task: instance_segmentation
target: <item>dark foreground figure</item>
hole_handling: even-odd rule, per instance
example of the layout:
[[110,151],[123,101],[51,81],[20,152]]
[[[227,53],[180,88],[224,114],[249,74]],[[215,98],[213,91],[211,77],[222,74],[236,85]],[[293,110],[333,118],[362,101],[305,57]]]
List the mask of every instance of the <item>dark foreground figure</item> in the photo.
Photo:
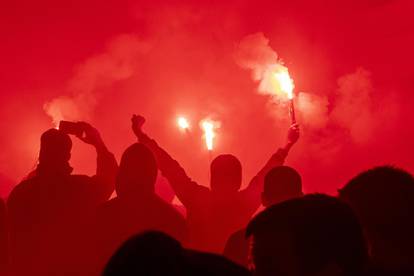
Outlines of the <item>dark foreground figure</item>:
[[[155,184],[158,170],[157,165],[152,153],[146,146],[136,143],[127,148],[122,157],[116,182],[116,187],[117,197],[107,202],[100,207],[98,211],[96,224],[92,233],[95,243],[91,255],[97,257],[95,265],[96,269],[94,274],[102,271],[104,265],[116,249],[120,247],[123,242],[137,233],[150,230],[157,230],[167,233],[182,242],[185,242],[187,237],[187,228],[184,218],[176,211],[174,207],[164,201],[155,194]],[[148,250],[148,255],[152,252]]]
[[328,276],[354,276],[363,275],[368,259],[368,255],[361,227],[351,208],[335,198],[323,195],[307,195],[301,198],[293,199],[269,207],[254,218],[247,227],[246,235],[251,238],[251,244],[252,266],[256,276],[266,276],[281,275],[288,276],[305,276],[309,275]]
[[103,276],[125,276],[148,275],[172,275],[183,276],[202,275],[206,276],[221,275],[247,276],[250,275],[249,271],[241,267],[221,256],[209,253],[205,253],[184,249],[178,241],[162,233],[153,231],[134,236],[127,241],[117,250],[108,263],[104,271]]
[[85,229],[87,222],[94,213],[97,207],[109,198],[114,189],[115,177],[117,170],[117,164],[115,158],[106,148],[97,130],[83,122],[84,136],[80,137],[84,142],[93,145],[97,152],[97,168],[96,175],[92,177],[81,175],[71,175],[72,169],[69,165],[72,143],[71,138],[61,131],[54,129],[49,130],[42,134],[38,166],[34,172],[25,180],[14,188],[8,200],[8,207],[10,219],[10,230],[11,260],[13,269],[16,275],[79,275],[84,259],[82,255],[82,249],[85,243]]
[[340,192],[340,198],[349,203],[362,223],[368,241],[371,257],[373,261],[371,275],[414,275],[414,179],[412,175],[400,169],[389,167],[378,167],[362,173],[351,180]]
[[7,217],[6,206],[3,200],[0,197],[0,275],[7,275],[9,268],[9,261],[8,242],[8,228]]
[[154,154],[161,172],[168,179],[176,194],[187,210],[187,219],[190,231],[190,247],[211,252],[221,253],[228,237],[235,231],[245,226],[260,204],[260,194],[263,188],[264,177],[270,169],[282,165],[289,151],[299,138],[299,128],[295,125],[290,128],[286,146],[276,151],[266,164],[251,181],[246,189],[239,191],[242,179],[242,169],[240,161],[234,156],[227,154],[219,156],[212,161],[210,169],[210,188],[198,184],[191,179],[177,161],[173,158],[153,140],[148,137],[142,130],[145,119],[135,115],[132,119],[132,127],[140,142],[148,146]]
[[[303,196],[302,189],[302,184],[301,177],[295,169],[285,166],[278,166],[269,171],[264,180],[264,189],[261,197],[263,206],[267,208],[272,205],[291,199]],[[244,267],[248,267],[249,242],[246,238],[245,231],[245,227],[230,236],[226,244],[223,255]]]

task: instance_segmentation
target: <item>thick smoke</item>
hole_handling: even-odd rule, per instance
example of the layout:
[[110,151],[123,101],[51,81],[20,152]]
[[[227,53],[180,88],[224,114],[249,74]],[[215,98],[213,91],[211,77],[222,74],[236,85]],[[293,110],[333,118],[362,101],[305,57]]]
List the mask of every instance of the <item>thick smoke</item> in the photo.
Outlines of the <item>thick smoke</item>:
[[[339,131],[343,131],[343,135],[348,136],[357,144],[366,143],[372,139],[382,113],[385,107],[377,105],[374,109],[373,96],[373,86],[370,72],[363,68],[358,68],[353,72],[339,77],[337,81],[338,86],[329,103],[327,96],[302,92],[298,93],[295,101],[300,123],[309,130],[314,131],[330,126],[335,128]],[[273,84],[268,82],[271,78],[270,74],[279,68],[286,68],[280,60],[277,53],[269,46],[269,39],[265,37],[263,33],[257,33],[245,36],[238,45],[235,56],[236,63],[243,68],[252,70],[252,79],[259,84],[257,89],[259,93],[273,96],[270,91]],[[272,115],[278,120],[284,120],[287,116],[286,105],[279,97],[270,97],[269,109]],[[386,117],[393,118],[394,114],[389,112]],[[337,143],[342,143],[338,139]]]
[[[269,39],[265,37],[263,33],[257,33],[245,36],[238,45],[235,55],[235,60],[238,65],[245,69],[250,69],[252,72],[252,77],[254,81],[259,83],[257,89],[260,94],[269,95],[269,101],[268,108],[272,115],[278,120],[284,121],[288,116],[288,107],[286,103],[286,96],[282,94],[273,92],[278,84],[274,80],[274,72],[278,72],[283,71],[288,72],[288,68],[284,65],[282,61],[278,56],[277,52],[272,49],[269,44]],[[325,126],[327,121],[328,101],[326,97],[300,92],[295,100],[298,115],[302,124],[312,128],[320,128]]]
[[[286,164],[295,167],[302,174],[306,191],[333,192],[355,173],[372,166],[389,163],[412,169],[414,152],[408,144],[414,137],[412,129],[412,69],[412,3],[406,0],[384,1],[375,4],[371,1],[340,1],[328,6],[325,1],[276,2],[272,1],[247,2],[243,1],[175,1],[171,2],[147,1],[134,2],[109,0],[104,3],[93,1],[73,1],[69,3],[44,1],[31,5],[18,5],[4,17],[5,42],[1,44],[2,64],[0,103],[1,152],[0,159],[3,196],[34,167],[37,158],[40,134],[61,119],[88,121],[99,129],[109,149],[119,158],[126,147],[136,141],[130,129],[130,114],[139,113],[148,118],[144,128],[180,162],[190,176],[201,184],[208,185],[209,158],[198,122],[207,117],[222,122],[214,140],[213,157],[221,153],[231,153],[239,157],[243,165],[244,186],[253,177],[273,152],[285,142],[287,128],[290,122],[285,99],[269,95],[266,73],[276,64],[288,69],[295,82],[295,104],[302,137],[289,155]],[[77,173],[93,174],[95,169],[94,149],[74,139],[72,165]],[[176,119],[178,115],[186,116],[194,127],[187,135],[177,128]]]
[[373,94],[373,87],[369,72],[363,68],[359,68],[354,72],[343,76],[338,79],[338,87],[336,95],[335,104],[331,114],[332,120],[334,122],[345,129],[356,143],[366,143],[371,139],[377,123],[374,112],[372,100]]
[[56,126],[60,120],[70,120],[74,121],[91,119],[94,110],[100,98],[100,95],[105,87],[109,87],[116,82],[126,80],[134,74],[136,69],[135,67],[141,56],[149,52],[150,47],[148,43],[143,42],[133,35],[125,34],[117,37],[112,41],[102,53],[89,58],[82,64],[78,66],[74,75],[68,82],[66,90],[69,95],[60,96],[44,104],[44,108],[46,112],[52,119]]

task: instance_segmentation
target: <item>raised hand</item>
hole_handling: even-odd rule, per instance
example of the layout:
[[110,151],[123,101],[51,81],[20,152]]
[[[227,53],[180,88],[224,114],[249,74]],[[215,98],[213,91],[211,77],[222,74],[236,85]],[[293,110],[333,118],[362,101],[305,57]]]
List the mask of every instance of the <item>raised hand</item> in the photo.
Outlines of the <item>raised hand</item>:
[[292,124],[289,129],[288,132],[287,139],[288,144],[292,145],[296,143],[298,140],[300,136],[299,125],[297,124]]
[[132,129],[136,136],[137,136],[142,133],[142,127],[145,122],[145,118],[143,116],[137,115],[134,114],[131,119],[132,125]]
[[98,130],[89,124],[85,122],[78,122],[79,126],[80,124],[83,130],[82,135],[78,135],[75,137],[77,137],[84,142],[88,144],[94,145],[96,148],[100,148],[105,147],[102,139]]

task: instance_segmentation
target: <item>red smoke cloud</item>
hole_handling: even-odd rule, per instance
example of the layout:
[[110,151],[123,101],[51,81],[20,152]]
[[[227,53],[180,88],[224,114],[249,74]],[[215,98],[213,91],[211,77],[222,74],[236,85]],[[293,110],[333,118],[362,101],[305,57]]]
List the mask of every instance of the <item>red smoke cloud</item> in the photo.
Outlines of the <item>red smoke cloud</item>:
[[[247,35],[263,33],[269,56],[282,58],[295,82],[298,121],[302,127],[302,139],[289,156],[287,164],[295,167],[302,173],[306,190],[333,192],[355,173],[374,165],[392,163],[414,171],[413,152],[410,142],[413,138],[411,108],[414,98],[412,94],[412,70],[413,26],[411,1],[346,1],[327,4],[323,1],[295,1],[291,2],[259,1],[248,3],[241,1],[210,2],[206,4],[189,1],[174,1],[167,4],[155,1],[137,3],[110,0],[104,3],[92,1],[72,1],[70,5],[51,1],[28,3],[17,1],[2,9],[1,24],[4,41],[0,47],[2,62],[0,105],[1,124],[0,151],[1,182],[2,196],[35,165],[40,134],[53,125],[43,108],[51,114],[59,110],[66,119],[89,121],[100,129],[106,142],[119,159],[122,151],[135,140],[129,129],[129,116],[133,113],[140,113],[147,117],[146,130],[180,161],[192,177],[204,184],[208,182],[208,159],[200,128],[183,136],[176,127],[176,115],[183,115],[195,123],[208,116],[222,122],[215,139],[216,154],[229,151],[239,157],[244,167],[244,179],[246,183],[284,140],[289,116],[278,105],[257,93],[257,84],[252,79],[249,71],[240,67],[235,56],[240,43]],[[94,152],[87,146],[75,141],[72,164],[77,172],[94,173]]]

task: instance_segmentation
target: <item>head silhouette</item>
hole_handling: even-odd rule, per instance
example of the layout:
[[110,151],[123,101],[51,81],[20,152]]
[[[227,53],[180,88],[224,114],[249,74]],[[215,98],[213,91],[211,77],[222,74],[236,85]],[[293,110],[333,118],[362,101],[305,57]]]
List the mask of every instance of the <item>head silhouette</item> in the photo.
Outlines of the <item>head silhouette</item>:
[[242,169],[240,161],[234,156],[229,154],[220,155],[213,160],[210,167],[211,175],[211,189],[216,192],[223,193],[227,193],[236,192],[240,189],[242,178]]
[[400,169],[387,166],[382,166],[371,169],[360,174],[355,177],[346,184],[344,188],[339,191],[340,198],[349,203],[356,213],[360,220],[363,226],[370,244],[371,253],[376,261],[384,263],[388,265],[402,265],[397,263],[414,263],[414,254],[412,249],[414,245],[414,237],[413,239],[414,226],[412,222],[414,211],[414,179],[412,175]]
[[179,242],[163,233],[155,231],[150,231],[135,236],[126,241],[115,253],[111,258],[106,266],[103,275],[106,276],[152,275],[183,275],[184,270],[183,261],[183,250]]
[[72,142],[70,136],[56,129],[50,129],[43,133],[41,137],[41,141],[39,157],[39,164],[46,164],[49,166],[57,167],[66,164],[70,160],[71,154]]
[[133,197],[145,195],[149,193],[154,193],[156,177],[157,177],[157,166],[156,161],[151,151],[143,144],[135,143],[126,149],[122,156],[117,177],[116,190],[118,196],[123,197]]
[[102,275],[107,276],[153,275],[203,275],[207,276],[234,275],[246,276],[251,274],[247,270],[233,263],[222,256],[214,254],[184,249],[179,242],[173,238],[161,232],[155,231],[150,231],[136,235],[128,240],[116,251],[107,264]]
[[361,227],[351,208],[346,204],[335,198],[323,195],[306,195],[306,196],[289,200],[273,205],[257,215],[249,224],[246,231],[246,236],[252,236],[252,259],[255,266],[256,275],[325,275],[359,275],[362,271],[367,259],[367,252],[364,241]]
[[302,184],[301,177],[297,171],[290,167],[286,166],[279,166],[270,170],[265,177],[264,183],[264,187],[262,195],[262,204],[266,207],[290,199],[302,196]]

